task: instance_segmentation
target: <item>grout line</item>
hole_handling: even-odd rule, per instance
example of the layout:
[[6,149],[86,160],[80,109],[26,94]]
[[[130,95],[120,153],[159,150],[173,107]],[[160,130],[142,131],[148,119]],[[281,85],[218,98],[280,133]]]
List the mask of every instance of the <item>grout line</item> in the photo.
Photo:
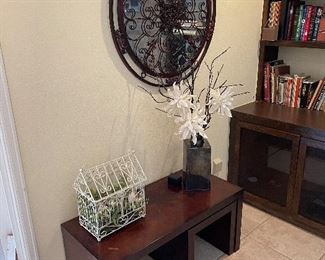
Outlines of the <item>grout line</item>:
[[245,234],[245,239],[250,236],[250,234],[257,230],[260,226],[264,224],[272,218],[272,216],[270,216],[270,217],[266,219],[260,223],[254,228],[252,230]]
[[320,258],[319,260],[321,260],[325,259],[325,252]]

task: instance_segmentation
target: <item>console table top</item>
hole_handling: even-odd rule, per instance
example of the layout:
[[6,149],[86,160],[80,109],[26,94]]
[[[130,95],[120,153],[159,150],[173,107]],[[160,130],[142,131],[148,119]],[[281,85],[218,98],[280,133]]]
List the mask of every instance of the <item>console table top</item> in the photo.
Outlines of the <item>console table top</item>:
[[203,192],[187,193],[181,190],[179,191],[168,189],[167,178],[162,179],[149,185],[145,188],[147,197],[149,200],[146,217],[135,222],[104,239],[98,243],[96,239],[83,228],[79,224],[77,217],[61,225],[62,231],[70,235],[80,243],[97,259],[120,259],[129,256],[136,257],[149,253],[168,241],[210,216],[217,211],[228,205],[239,198],[242,194],[242,189],[219,178],[211,176],[211,190],[208,192]]

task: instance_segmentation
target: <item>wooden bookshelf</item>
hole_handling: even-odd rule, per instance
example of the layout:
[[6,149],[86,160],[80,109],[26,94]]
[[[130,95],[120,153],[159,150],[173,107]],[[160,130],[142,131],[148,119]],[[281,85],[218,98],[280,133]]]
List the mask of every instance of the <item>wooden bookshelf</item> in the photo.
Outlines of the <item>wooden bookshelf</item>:
[[[256,102],[234,109],[230,127],[230,136],[228,170],[228,180],[245,188],[245,201],[261,209],[325,238],[325,206],[319,206],[313,201],[321,201],[325,203],[325,171],[324,167],[325,161],[325,112],[298,108],[293,108],[264,102],[263,96],[264,88],[264,63],[279,59],[279,49],[282,53],[287,50],[282,48],[297,48],[297,53],[301,48],[325,50],[325,42],[305,41],[288,41],[284,40],[266,41],[261,38],[260,45]],[[276,163],[287,166],[286,171],[276,171],[270,170],[270,153],[275,146],[276,153],[281,152],[290,156],[279,156]],[[264,5],[262,26],[266,24],[270,0],[264,0]],[[315,168],[309,169],[307,163],[311,158],[314,162],[318,162],[319,172],[315,172]],[[285,204],[279,202],[276,196],[285,197]],[[281,182],[278,188],[266,185]],[[282,149],[281,144],[290,144],[287,149]],[[309,179],[312,175],[312,185],[306,185]],[[263,182],[263,176],[268,180]]]
[[[258,74],[258,78],[256,96],[256,101],[263,101],[264,73],[264,65],[266,62],[278,59],[279,49],[282,48],[294,48],[325,49],[325,42],[311,41],[292,41],[282,40],[270,41],[262,40],[262,36],[261,34],[260,47],[259,59]],[[264,0],[264,4],[262,22],[262,26],[261,31],[263,31],[263,26],[267,23],[270,3],[273,0]],[[313,4],[313,2],[309,0],[309,4]],[[325,6],[325,0],[323,2]],[[289,1],[287,0],[281,0],[284,1]]]

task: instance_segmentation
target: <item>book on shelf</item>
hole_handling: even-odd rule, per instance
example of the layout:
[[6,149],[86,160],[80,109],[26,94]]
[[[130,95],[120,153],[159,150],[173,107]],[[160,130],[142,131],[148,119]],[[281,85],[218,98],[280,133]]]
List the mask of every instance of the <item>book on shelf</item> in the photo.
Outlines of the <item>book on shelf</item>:
[[301,40],[304,41],[308,41],[308,36],[310,32],[311,17],[312,15],[313,10],[313,6],[309,5],[305,7],[305,19],[304,28],[302,32],[302,35]]
[[321,105],[319,110],[322,111],[324,111],[325,113],[325,101],[324,99]]
[[305,1],[289,0],[282,0],[281,6],[280,21],[279,36],[279,40],[309,41],[325,41],[325,18],[324,14],[325,7],[317,6],[305,3]]
[[320,26],[321,19],[323,15],[324,11],[324,8],[320,7],[316,7],[316,11],[315,24],[313,30],[312,37],[312,41],[316,41],[318,37]]
[[323,80],[320,80],[318,85],[313,95],[309,104],[308,105],[308,109],[312,109],[312,110],[316,108],[317,102],[319,102],[319,99],[321,95],[323,92],[324,87],[325,79],[321,79]]
[[294,40],[299,41],[301,36],[301,33],[304,22],[305,9],[305,5],[301,4],[299,8],[299,10],[297,24],[295,32],[294,31],[295,35]]
[[307,108],[318,85],[319,81],[320,80],[311,79],[311,78],[303,81],[301,92],[300,103],[300,107],[303,108]]
[[264,101],[270,103],[278,104],[294,108],[307,108],[313,110],[321,110],[324,108],[325,98],[325,79],[319,80],[313,79],[309,76],[302,74],[298,74],[290,75],[290,65],[285,64],[283,60],[273,60],[275,61],[266,62],[264,68]]
[[275,61],[266,62],[264,66],[264,101],[267,102],[271,102],[274,97],[274,93],[272,91],[275,89],[273,88],[272,88],[271,84],[274,84],[275,77],[274,76],[274,67],[277,66],[284,64],[284,61],[282,60],[273,60]]
[[291,6],[293,2],[285,0],[281,2],[280,15],[279,20],[280,18],[279,25],[279,38],[282,39],[285,37],[287,32],[284,29],[287,27],[289,18],[290,16],[290,12]]
[[323,12],[319,19],[320,21],[319,23],[319,27],[317,37],[317,41],[325,41],[325,11],[324,13],[325,6],[323,9]]
[[[280,38],[283,39],[291,39],[292,32],[294,25],[294,23],[295,11],[297,7],[296,2],[290,1],[289,2],[286,19],[286,22],[283,30],[284,36]],[[286,30],[284,29],[287,28]]]
[[317,11],[317,7],[316,6],[312,6],[310,22],[308,32],[307,41],[312,41],[314,26],[315,28],[315,23]]
[[280,65],[272,66],[271,69],[271,84],[272,92],[271,99],[272,103],[282,104],[284,90],[283,85],[282,83],[280,86],[279,81],[279,76],[283,75],[290,74],[290,66],[289,66],[285,64],[278,64]]

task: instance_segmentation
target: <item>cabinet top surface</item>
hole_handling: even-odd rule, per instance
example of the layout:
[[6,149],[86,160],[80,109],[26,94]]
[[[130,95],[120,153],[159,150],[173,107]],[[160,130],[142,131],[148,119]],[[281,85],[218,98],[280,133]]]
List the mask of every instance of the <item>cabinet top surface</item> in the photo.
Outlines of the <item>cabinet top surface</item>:
[[144,253],[148,253],[173,238],[202,221],[223,207],[238,199],[242,192],[241,188],[231,184],[211,175],[211,190],[208,192],[201,192],[189,193],[168,189],[167,178],[162,179],[146,187],[146,194],[149,201],[147,207],[147,214],[145,218],[137,221],[109,236],[98,243],[96,239],[83,228],[79,224],[77,217],[61,225],[63,231],[69,233],[73,238],[77,240],[93,255],[99,259],[120,259],[129,256],[136,257]]
[[234,117],[241,118],[241,116],[258,118],[262,120],[271,120],[275,122],[279,122],[292,125],[301,128],[306,128],[320,131],[325,132],[325,112],[321,111],[314,111],[303,109],[291,108],[279,105],[262,102],[255,102],[236,108],[233,111]]

